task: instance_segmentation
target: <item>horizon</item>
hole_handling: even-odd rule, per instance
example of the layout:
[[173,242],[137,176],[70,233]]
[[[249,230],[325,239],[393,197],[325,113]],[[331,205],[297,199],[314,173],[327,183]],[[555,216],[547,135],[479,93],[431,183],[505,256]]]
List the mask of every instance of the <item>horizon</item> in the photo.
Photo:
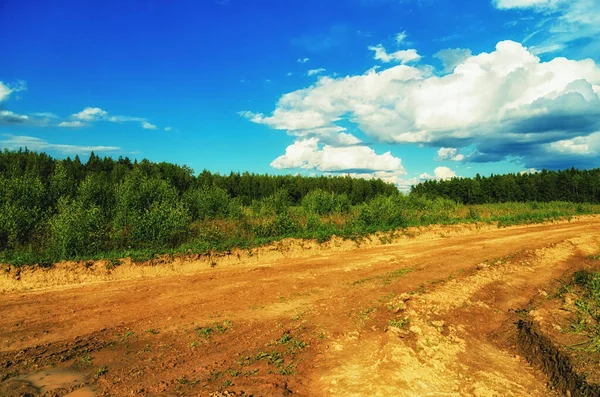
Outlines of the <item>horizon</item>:
[[234,0],[170,3],[162,0],[73,4],[65,0],[29,5],[13,0],[0,2],[0,35],[5,38],[5,60],[0,63],[0,149],[28,148],[60,158],[95,155],[174,163],[215,173],[246,172],[263,174],[340,175],[382,179],[405,191],[412,185],[427,180],[548,170],[597,168],[600,148],[600,5],[596,0],[488,0],[476,4],[446,0],[375,0],[280,2],[267,1],[257,5]]

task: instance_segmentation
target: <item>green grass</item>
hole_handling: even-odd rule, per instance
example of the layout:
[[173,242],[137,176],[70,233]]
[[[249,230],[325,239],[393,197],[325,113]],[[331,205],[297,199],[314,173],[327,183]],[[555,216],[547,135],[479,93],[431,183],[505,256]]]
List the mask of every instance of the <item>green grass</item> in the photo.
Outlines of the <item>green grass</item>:
[[575,316],[570,325],[569,331],[578,334],[584,335],[587,339],[581,343],[571,346],[574,348],[583,349],[587,351],[596,353],[600,352],[600,272],[595,272],[579,271],[574,274],[572,281],[567,285],[560,285],[558,296],[564,296],[568,294],[572,295],[576,298],[574,302]]
[[[446,225],[483,223],[505,227],[514,225],[550,222],[584,214],[600,214],[600,205],[562,202],[538,203],[507,203],[464,206],[448,200],[437,199],[433,200],[403,196],[376,198],[368,203],[352,207],[347,213],[319,215],[307,213],[303,207],[289,207],[284,215],[263,215],[253,213],[251,208],[246,209],[243,216],[236,219],[206,220],[192,224],[191,228],[195,230],[211,230],[211,233],[199,232],[177,247],[134,248],[107,250],[93,254],[63,257],[50,249],[40,251],[28,246],[0,252],[0,263],[21,266],[35,264],[48,267],[61,260],[85,261],[108,260],[107,268],[111,270],[119,266],[124,258],[129,258],[134,262],[143,262],[165,256],[210,255],[217,253],[228,253],[235,249],[249,250],[290,238],[313,239],[323,243],[335,236],[360,243],[373,233],[384,232],[379,238],[382,243],[389,243],[394,237],[403,234],[407,227],[419,227],[437,224]],[[388,281],[393,281],[393,275]]]

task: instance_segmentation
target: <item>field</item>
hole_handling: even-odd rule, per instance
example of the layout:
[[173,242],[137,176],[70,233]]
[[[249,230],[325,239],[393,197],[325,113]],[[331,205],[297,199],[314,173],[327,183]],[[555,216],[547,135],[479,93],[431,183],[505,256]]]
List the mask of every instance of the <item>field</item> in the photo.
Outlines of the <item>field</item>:
[[[596,395],[592,385],[598,378],[598,365],[589,365],[599,354],[594,342],[596,302],[581,312],[594,279],[580,275],[600,270],[600,216],[587,215],[550,223],[501,227],[485,223],[409,228],[398,234],[382,234],[359,240],[332,239],[326,242],[286,239],[261,247],[209,256],[159,257],[144,263],[100,261],[63,262],[52,267],[6,267],[0,278],[0,396],[7,396],[181,396],[284,396],[444,396],[550,396],[568,392],[572,395]],[[567,373],[552,374],[548,360],[540,352],[554,345],[572,365],[575,383],[566,382]],[[569,302],[571,311],[559,317],[551,314]],[[573,334],[569,329],[581,319],[586,327]],[[574,344],[586,349],[570,348]]]

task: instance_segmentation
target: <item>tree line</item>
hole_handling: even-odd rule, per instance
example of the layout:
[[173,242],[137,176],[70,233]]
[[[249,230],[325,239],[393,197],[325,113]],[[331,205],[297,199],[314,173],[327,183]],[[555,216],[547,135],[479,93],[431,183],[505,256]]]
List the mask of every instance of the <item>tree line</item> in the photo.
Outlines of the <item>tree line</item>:
[[[428,182],[414,187],[410,195],[401,194],[395,186],[379,180],[354,179],[348,176],[281,176],[246,173],[217,174],[205,170],[197,175],[189,167],[120,158],[100,157],[92,153],[85,163],[78,157],[57,160],[46,154],[25,150],[11,151],[0,151],[0,262],[13,264],[52,263],[65,259],[113,258],[118,264],[119,258],[128,257],[142,261],[163,253],[182,254],[227,251],[233,248],[248,248],[287,237],[326,240],[334,236],[353,239],[361,239],[375,232],[391,232],[411,226],[481,222],[496,222],[499,226],[537,222],[579,214],[600,213],[600,205],[582,203],[592,190],[590,175],[598,176],[598,170],[587,172],[573,170],[560,173],[543,172],[535,175],[492,176],[488,178],[456,179],[445,182]],[[566,172],[572,180],[580,173],[580,181],[573,185],[546,181],[548,174],[563,178]],[[564,198],[575,202],[480,204],[510,201],[547,201]],[[523,195],[516,188],[523,181],[535,181],[529,191],[537,194]],[[567,197],[554,195],[561,188],[571,192]]]
[[469,205],[474,204],[514,202],[541,202],[562,201],[580,203],[600,203],[600,168],[588,170],[580,170],[572,168],[567,170],[556,171],[542,170],[541,172],[498,175],[483,177],[478,174],[473,178],[453,178],[449,180],[438,181],[436,180],[426,181],[412,187],[411,193],[416,195],[447,198],[463,204]]
[[[386,196],[399,193],[395,186],[379,180],[354,179],[347,176],[320,176],[316,177],[264,175],[245,172],[226,175],[204,171],[196,176],[191,168],[167,163],[154,163],[147,160],[138,161],[125,158],[100,157],[93,153],[85,163],[79,157],[60,159],[25,149],[16,151],[0,150],[0,251],[21,252],[38,255],[43,253],[52,258],[65,258],[111,250],[174,247],[208,232],[205,224],[201,228],[195,223],[215,219],[240,219],[249,213],[264,217],[285,212],[288,207],[305,205],[317,211],[347,211],[351,205],[358,205],[381,195]],[[279,230],[272,230],[261,234],[276,234]]]

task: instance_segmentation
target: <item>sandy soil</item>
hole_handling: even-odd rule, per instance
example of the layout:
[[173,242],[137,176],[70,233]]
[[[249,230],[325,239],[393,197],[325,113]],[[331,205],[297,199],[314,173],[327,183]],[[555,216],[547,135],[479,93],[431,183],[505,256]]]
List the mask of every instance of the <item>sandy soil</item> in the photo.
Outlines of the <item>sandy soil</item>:
[[466,226],[422,229],[411,238],[404,235],[387,245],[376,239],[357,248],[354,243],[335,241],[324,246],[290,241],[249,253],[233,253],[226,257],[160,263],[144,266],[127,264],[108,270],[106,264],[61,264],[55,268],[5,272],[0,278],[0,396],[178,396],[214,396],[237,395],[272,396],[548,396],[547,379],[517,354],[515,323],[523,309],[555,280],[579,267],[584,259],[600,248],[600,217],[583,217],[569,222],[506,228]]

